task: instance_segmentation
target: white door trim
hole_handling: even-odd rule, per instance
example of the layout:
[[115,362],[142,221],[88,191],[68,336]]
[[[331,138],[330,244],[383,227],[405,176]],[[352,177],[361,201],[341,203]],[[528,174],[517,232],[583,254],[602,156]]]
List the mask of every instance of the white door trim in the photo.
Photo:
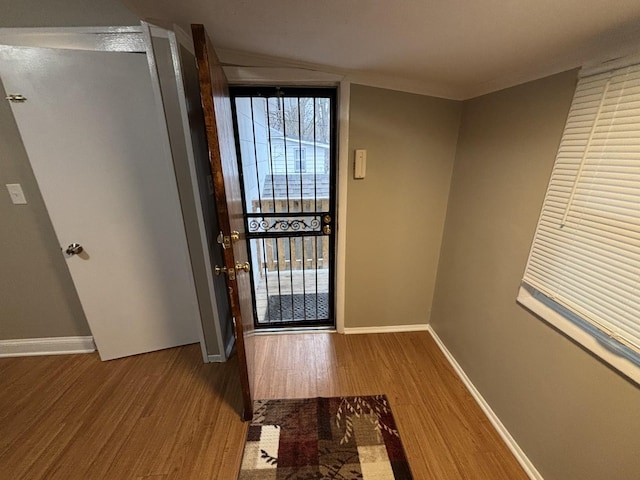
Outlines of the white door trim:
[[337,169],[337,237],[336,260],[336,330],[340,333],[344,333],[345,328],[346,266],[346,236],[347,214],[347,190],[350,167],[349,156],[349,142],[350,82],[342,79],[338,88],[338,150]]
[[[147,57],[153,93],[155,97],[158,117],[165,133],[161,140],[166,155],[173,160],[173,154],[170,142],[170,134],[164,106],[163,94],[160,83],[158,67],[152,42],[153,36],[159,36],[168,39],[173,59],[173,71],[176,81],[176,91],[181,110],[181,123],[184,129],[184,118],[185,114],[182,110],[187,108],[184,103],[181,73],[178,54],[177,41],[173,32],[141,20],[142,33],[147,49]],[[191,258],[187,243],[184,243],[182,252],[185,262],[188,266],[189,273],[188,280],[190,290],[193,294],[191,300],[196,316],[196,329],[204,362],[208,363],[208,354],[196,291],[194,273],[191,264]],[[184,139],[188,158],[192,161],[191,141],[188,137]],[[201,218],[201,211],[197,211],[199,221]],[[200,205],[198,200],[196,201],[196,211]],[[194,192],[197,192],[197,184],[193,186]]]
[[[180,106],[181,118],[185,139],[189,170],[201,244],[205,270],[207,275],[208,298],[215,316],[219,310],[213,282],[214,274],[211,267],[210,254],[201,202],[201,194],[197,176],[195,155],[192,142],[189,136],[190,129],[186,99],[186,92],[183,80],[181,67],[182,63],[180,51],[180,46],[184,46],[190,53],[195,55],[193,51],[193,42],[186,32],[174,26],[176,32],[169,32],[169,39],[174,59],[174,70],[178,92],[178,99]],[[221,323],[222,319],[213,322],[217,340],[217,348],[220,353],[216,355],[209,355],[205,340],[202,322],[200,322],[199,331],[204,362],[225,362],[229,357],[230,352],[227,347],[226,340],[222,334]],[[234,342],[235,337],[231,336]]]
[[0,44],[11,46],[50,48],[80,50],[120,52],[145,52],[145,46],[141,27],[134,26],[130,27],[74,27],[52,28],[0,28]]

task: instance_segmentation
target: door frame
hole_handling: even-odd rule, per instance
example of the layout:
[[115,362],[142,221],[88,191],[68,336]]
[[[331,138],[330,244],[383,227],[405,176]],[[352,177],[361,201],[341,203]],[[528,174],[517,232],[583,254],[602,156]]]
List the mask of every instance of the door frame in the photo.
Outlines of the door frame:
[[[353,162],[349,157],[349,120],[350,98],[350,82],[345,76],[302,69],[291,68],[253,67],[223,67],[230,86],[253,86],[257,85],[272,86],[332,86],[337,88],[337,129],[336,162],[337,166],[335,191],[336,199],[336,205],[335,286],[335,313],[336,331],[344,334],[345,315],[346,257],[347,191],[349,173],[352,169]],[[262,330],[255,333],[274,333],[269,330]]]
[[[91,51],[100,52],[141,53],[148,54],[148,48],[151,44],[147,37],[149,27],[154,26],[141,21],[141,26],[69,27],[0,28],[0,44],[9,46]],[[204,361],[208,363],[207,349],[204,338],[204,333],[198,301],[196,297],[195,283],[188,244],[182,253],[188,258],[187,267],[191,273],[188,277],[189,286],[194,293],[196,328]],[[153,72],[149,64],[150,79],[156,100],[159,87],[157,76]],[[161,139],[163,152],[171,158],[171,150],[168,136]],[[162,105],[156,105],[161,122],[166,121]],[[73,295],[78,296],[74,289]],[[65,265],[68,270],[68,265],[65,261]]]
[[[180,47],[184,47],[193,56],[196,63],[194,46],[192,36],[175,24],[169,26],[161,24],[141,21],[143,34],[148,44],[152,47],[151,35],[168,39],[173,59],[173,73],[175,77],[177,98],[180,109],[180,121],[185,139],[187,161],[191,185],[190,189],[193,197],[200,241],[207,281],[208,299],[215,316],[218,311],[218,304],[213,283],[214,275],[210,259],[209,244],[206,233],[205,221],[201,201],[201,193],[196,164],[196,156],[191,138],[189,138],[190,122],[186,98],[187,94],[183,78],[183,65]],[[216,335],[218,354],[209,354],[201,318],[199,332],[202,355],[205,363],[212,362],[223,362],[228,359],[235,343],[235,337],[224,338],[221,323],[228,320],[222,318],[214,319],[213,324]],[[152,71],[152,84],[157,97],[163,100],[161,87],[158,76]],[[159,113],[167,126],[169,126],[163,106],[159,105]],[[168,132],[169,142],[172,135]],[[196,274],[193,270],[194,279]]]
[[[337,206],[337,195],[338,131],[337,113],[338,109],[338,86],[299,85],[255,86],[245,85],[240,86],[236,85],[230,85],[232,108],[234,121],[236,146],[238,154],[238,166],[242,177],[244,176],[243,163],[240,146],[240,134],[238,127],[237,107],[234,99],[241,98],[274,98],[269,95],[283,89],[285,98],[305,97],[308,92],[310,98],[328,98],[332,103],[332,114],[335,118],[330,130],[330,149],[331,163],[329,195],[330,200],[328,214],[336,220]],[[276,333],[280,331],[286,331],[299,330],[303,332],[318,330],[323,331],[335,331],[337,322],[336,293],[336,268],[337,232],[329,234],[329,252],[330,256],[328,285],[330,296],[328,305],[330,314],[329,318],[330,322],[321,323],[316,321],[297,320],[286,322],[260,325],[256,301],[257,285],[252,275],[251,280],[253,295],[254,321],[256,332]],[[244,214],[245,230],[249,232],[249,208],[245,194],[246,185],[242,180],[242,196]],[[297,237],[302,238],[303,243],[307,238],[322,239],[326,236],[296,235],[293,231],[290,237],[284,234],[280,237],[265,235],[264,239],[269,238],[273,240],[281,238],[290,240]],[[253,252],[251,241],[258,238],[247,238],[249,253]],[[286,176],[296,178],[297,173],[287,171]],[[334,230],[337,223],[334,219],[329,224]],[[282,212],[282,216],[291,216],[292,212]],[[323,90],[331,93],[322,95]],[[306,213],[314,213],[321,215],[320,211]],[[278,278],[281,272],[278,264]]]

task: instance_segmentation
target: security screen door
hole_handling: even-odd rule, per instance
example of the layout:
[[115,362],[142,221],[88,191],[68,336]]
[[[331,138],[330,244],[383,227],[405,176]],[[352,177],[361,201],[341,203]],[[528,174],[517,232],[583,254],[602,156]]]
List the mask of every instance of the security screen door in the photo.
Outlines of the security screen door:
[[335,114],[336,88],[248,87],[233,87],[231,92],[243,189],[246,235],[249,242],[253,268],[252,281],[256,328],[334,327],[335,193]]

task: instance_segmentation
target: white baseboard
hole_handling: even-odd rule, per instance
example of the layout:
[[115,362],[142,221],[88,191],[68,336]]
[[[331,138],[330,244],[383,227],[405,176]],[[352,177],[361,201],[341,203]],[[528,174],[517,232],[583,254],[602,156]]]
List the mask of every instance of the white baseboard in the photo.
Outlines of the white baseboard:
[[225,362],[230,356],[233,348],[235,344],[235,336],[231,335],[229,339],[225,348],[225,355],[218,354],[212,355],[208,355],[208,363],[216,363]]
[[412,324],[410,325],[380,326],[378,327],[345,327],[343,334],[361,334],[384,333],[412,332],[419,331],[429,331],[429,324]]
[[5,357],[37,356],[44,355],[58,355],[69,354],[90,353],[95,351],[96,349],[92,336],[76,336],[74,337],[62,337],[40,338],[5,340],[0,340],[0,358]]
[[489,420],[527,474],[531,480],[543,480],[542,476],[535,467],[514,439],[487,402],[468,377],[460,365],[449,351],[433,329],[429,325],[427,329],[457,374],[480,407],[487,416]]

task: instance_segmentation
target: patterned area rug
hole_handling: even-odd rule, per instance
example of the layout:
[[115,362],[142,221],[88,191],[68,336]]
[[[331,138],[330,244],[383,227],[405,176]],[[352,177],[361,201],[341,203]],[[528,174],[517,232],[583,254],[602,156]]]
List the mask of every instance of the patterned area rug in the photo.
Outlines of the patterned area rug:
[[285,400],[256,400],[254,406],[254,416],[249,428],[242,463],[239,480],[320,480],[324,479],[343,480],[412,480],[411,474],[387,398],[383,394],[374,396],[343,397]]
[[273,295],[268,297],[268,305],[264,320],[264,322],[280,322],[322,319],[328,319],[328,293],[315,294],[307,293],[306,295],[302,294],[297,294]]

